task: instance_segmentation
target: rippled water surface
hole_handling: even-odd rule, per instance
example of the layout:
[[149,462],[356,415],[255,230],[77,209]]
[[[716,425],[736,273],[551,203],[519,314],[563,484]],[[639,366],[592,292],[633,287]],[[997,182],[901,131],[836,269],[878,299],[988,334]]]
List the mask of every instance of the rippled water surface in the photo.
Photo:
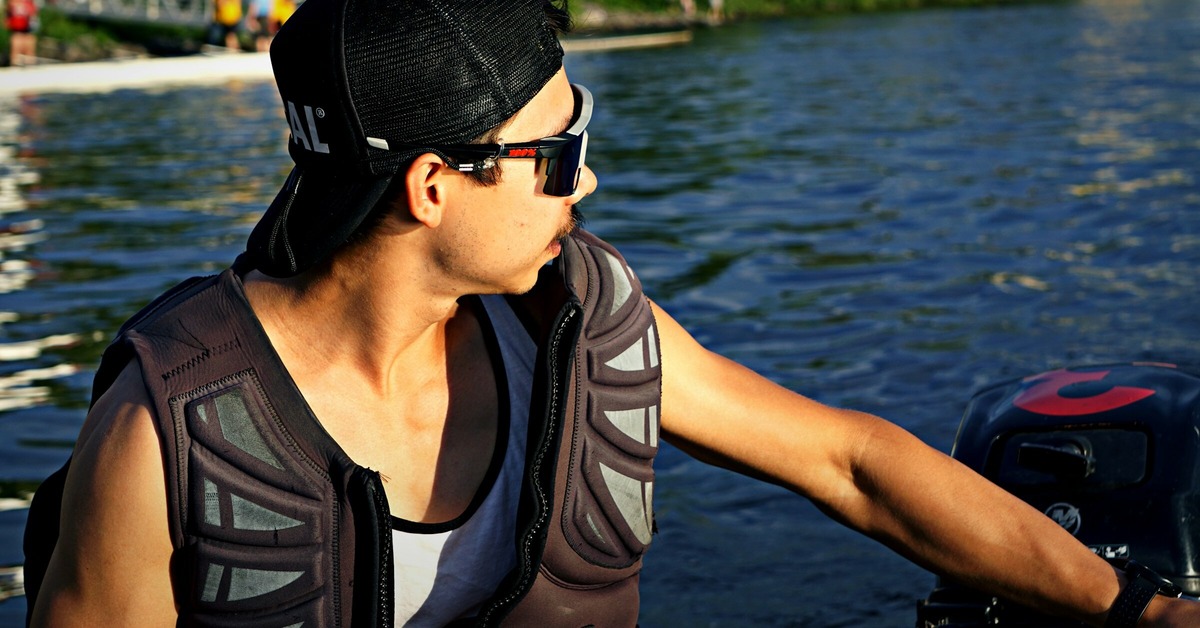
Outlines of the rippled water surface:
[[[601,180],[601,190],[584,204],[592,230],[621,247],[653,296],[708,346],[821,401],[883,414],[947,451],[967,398],[983,384],[1072,364],[1142,359],[1200,364],[1200,212],[1200,3],[1184,0],[1087,0],[1009,7],[772,21],[700,31],[687,47],[570,56],[567,70],[598,99],[589,159]],[[0,565],[20,564],[21,497],[65,459],[85,414],[91,375],[103,347],[121,322],[157,293],[188,275],[218,270],[230,261],[288,171],[285,125],[271,84],[239,84],[220,87],[13,98],[0,103],[0,508]],[[656,500],[659,529],[644,574],[643,626],[908,626],[934,579],[871,541],[839,527],[787,492],[708,468],[667,447],[660,456]],[[0,602],[0,625],[24,615],[24,597]]]

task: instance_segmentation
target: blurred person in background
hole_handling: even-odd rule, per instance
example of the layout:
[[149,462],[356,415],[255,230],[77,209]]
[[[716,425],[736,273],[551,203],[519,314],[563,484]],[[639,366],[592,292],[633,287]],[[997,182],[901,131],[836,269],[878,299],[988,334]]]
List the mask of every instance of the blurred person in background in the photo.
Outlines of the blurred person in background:
[[269,23],[271,18],[271,11],[273,0],[251,0],[250,7],[246,17],[246,23],[247,29],[254,38],[256,52],[268,52],[272,33],[268,32]]
[[20,66],[35,63],[37,59],[36,52],[37,7],[34,0],[6,0],[6,24],[9,31],[10,43],[10,66]]
[[214,45],[222,45],[231,52],[240,52],[241,48],[239,34],[243,27],[244,8],[241,0],[214,0],[214,8],[213,21],[210,27],[210,43]]

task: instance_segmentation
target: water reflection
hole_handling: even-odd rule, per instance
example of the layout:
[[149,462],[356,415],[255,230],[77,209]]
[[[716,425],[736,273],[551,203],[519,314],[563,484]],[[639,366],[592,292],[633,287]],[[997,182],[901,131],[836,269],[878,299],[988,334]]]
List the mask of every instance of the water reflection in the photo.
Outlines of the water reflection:
[[[0,294],[12,292],[23,289],[34,276],[33,265],[30,261],[22,259],[8,259],[11,254],[24,251],[28,246],[44,239],[44,222],[37,219],[31,219],[0,224],[0,255],[4,256],[0,260]],[[1,168],[4,161],[0,161]]]
[[[15,218],[0,223],[0,294],[10,294],[15,299],[36,277],[37,262],[28,256],[30,247],[46,240],[45,223],[42,219],[19,216],[31,208],[22,191],[40,181],[39,172],[29,165],[36,160],[29,147],[30,137],[25,123],[36,124],[40,118],[40,111],[30,98],[23,97],[0,102],[0,216]],[[57,333],[35,338],[9,340],[14,335],[6,332],[9,326],[20,321],[21,317],[16,311],[1,311],[0,319],[0,363],[14,363],[25,368],[0,372],[0,412],[42,405],[50,399],[52,389],[40,383],[73,375],[79,370],[75,364],[61,363],[32,368],[27,367],[38,363],[46,350],[72,346],[78,343],[80,336],[75,333]]]

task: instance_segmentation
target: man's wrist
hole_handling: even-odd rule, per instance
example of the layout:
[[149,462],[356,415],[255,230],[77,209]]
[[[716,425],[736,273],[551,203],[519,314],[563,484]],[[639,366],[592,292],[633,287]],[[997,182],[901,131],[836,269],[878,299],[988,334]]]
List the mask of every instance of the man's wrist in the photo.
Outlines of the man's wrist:
[[1155,598],[1161,595],[1170,598],[1178,598],[1182,592],[1180,588],[1146,567],[1131,560],[1116,564],[1124,571],[1126,583],[1117,596],[1108,613],[1104,628],[1135,628]]

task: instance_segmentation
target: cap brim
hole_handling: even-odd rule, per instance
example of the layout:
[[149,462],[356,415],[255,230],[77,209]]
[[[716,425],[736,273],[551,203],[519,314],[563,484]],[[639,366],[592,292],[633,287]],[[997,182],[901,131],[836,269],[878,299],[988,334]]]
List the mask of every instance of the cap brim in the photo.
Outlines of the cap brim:
[[384,195],[394,175],[379,177],[366,177],[360,174],[334,174],[296,166],[283,187],[252,232],[247,243],[247,254],[254,268],[272,277],[291,277],[306,271],[328,257],[349,238]]

